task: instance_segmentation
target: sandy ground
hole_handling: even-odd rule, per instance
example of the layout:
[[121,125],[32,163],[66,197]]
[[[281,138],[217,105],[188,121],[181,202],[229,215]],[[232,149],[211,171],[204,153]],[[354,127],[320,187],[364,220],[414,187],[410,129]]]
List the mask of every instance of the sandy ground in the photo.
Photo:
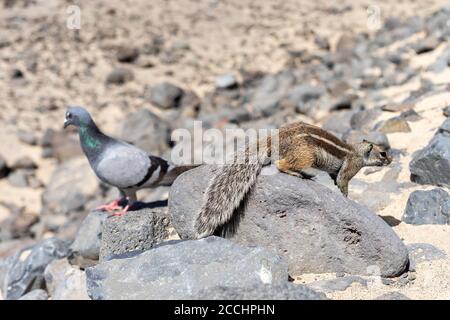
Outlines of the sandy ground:
[[[215,76],[240,70],[276,72],[285,67],[291,50],[317,50],[313,35],[329,37],[332,47],[345,31],[372,33],[368,26],[367,7],[375,4],[380,8],[382,21],[391,15],[405,17],[416,15],[425,16],[449,2],[440,0],[432,1],[375,1],[342,0],[336,6],[325,0],[310,1],[228,0],[195,0],[73,1],[81,7],[82,29],[78,32],[65,28],[67,2],[54,0],[37,0],[35,5],[24,8],[20,6],[0,11],[0,39],[13,44],[0,50],[0,154],[10,163],[24,155],[31,157],[39,165],[38,176],[41,181],[47,182],[56,164],[55,160],[40,158],[41,149],[18,142],[17,129],[33,130],[40,137],[47,128],[61,129],[66,104],[88,105],[101,126],[108,133],[117,132],[118,121],[126,114],[142,107],[151,107],[143,95],[143,87],[167,80],[194,91],[201,96],[213,88]],[[332,299],[361,299],[372,298],[386,292],[399,291],[411,298],[421,299],[450,298],[449,259],[420,264],[417,268],[417,278],[413,284],[398,289],[376,283],[366,288],[356,284],[343,292],[331,294]],[[162,63],[153,56],[146,57],[155,65],[150,68],[127,66],[135,72],[135,80],[118,87],[105,87],[105,77],[117,64],[113,51],[118,45],[130,43],[139,47],[155,35],[164,37],[164,48],[189,47],[176,62],[169,64]],[[416,110],[424,119],[410,123],[412,132],[388,134],[392,148],[407,150],[407,155],[400,159],[401,169],[398,182],[409,182],[408,165],[413,152],[425,146],[444,119],[441,108],[450,103],[450,93],[430,97],[420,103]],[[450,226],[414,226],[401,223],[393,229],[407,243],[424,242],[432,244],[450,255]],[[42,189],[16,188],[3,178],[0,182],[0,221],[8,215],[1,202],[13,202],[34,214],[40,213]],[[378,214],[382,216],[391,216],[400,220],[410,192],[428,187],[418,186],[405,189],[391,196],[390,201]],[[14,83],[9,76],[13,68],[26,69],[27,56],[40,55],[36,73],[26,72],[25,83]],[[383,93],[392,101],[400,101],[421,84],[417,81],[412,81],[402,86],[389,88]],[[411,62],[417,66],[427,67],[443,47],[430,53],[421,55]],[[388,169],[369,175],[360,174],[355,178],[368,183],[380,180]],[[438,77],[424,73],[422,77],[440,84],[449,80],[448,71]],[[325,278],[331,275],[302,275],[302,282]],[[54,104],[56,108],[41,112],[39,106]],[[333,14],[331,7],[340,9],[341,13]],[[396,48],[384,48],[379,55]],[[23,19],[22,23],[10,23],[15,19]],[[47,28],[44,36],[39,30],[43,27]]]

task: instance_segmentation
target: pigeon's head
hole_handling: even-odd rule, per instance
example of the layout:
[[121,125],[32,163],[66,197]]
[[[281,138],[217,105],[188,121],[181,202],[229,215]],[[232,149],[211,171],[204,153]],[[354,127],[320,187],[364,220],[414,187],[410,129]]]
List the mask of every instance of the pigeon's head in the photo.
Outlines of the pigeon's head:
[[73,125],[77,127],[85,126],[89,126],[93,122],[91,117],[87,110],[81,107],[69,107],[66,112],[64,124],[64,128],[66,128],[71,125]]

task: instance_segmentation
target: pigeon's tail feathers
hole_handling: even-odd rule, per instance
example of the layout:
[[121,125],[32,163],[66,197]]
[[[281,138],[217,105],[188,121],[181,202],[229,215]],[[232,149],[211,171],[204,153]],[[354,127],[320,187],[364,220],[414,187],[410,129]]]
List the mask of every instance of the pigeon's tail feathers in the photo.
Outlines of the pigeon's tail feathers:
[[195,168],[199,166],[200,165],[178,165],[180,166],[174,165],[170,165],[167,171],[160,182],[157,184],[163,186],[171,186],[178,176],[185,172]]
[[231,164],[226,164],[215,168],[212,179],[206,190],[204,197],[202,206],[195,222],[195,230],[197,238],[202,238],[214,234],[217,228],[224,225],[231,220],[236,210],[241,204],[247,194],[256,182],[258,176],[270,151],[270,147],[266,145],[253,152],[248,150],[239,156],[245,155],[245,161]]

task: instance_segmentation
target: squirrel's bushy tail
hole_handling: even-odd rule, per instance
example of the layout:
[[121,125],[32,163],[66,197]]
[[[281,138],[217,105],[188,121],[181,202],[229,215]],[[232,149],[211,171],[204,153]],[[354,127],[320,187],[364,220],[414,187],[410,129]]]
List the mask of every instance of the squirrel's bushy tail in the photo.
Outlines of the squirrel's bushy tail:
[[234,211],[238,208],[248,192],[256,182],[257,178],[270,151],[270,142],[260,146],[253,152],[247,148],[245,154],[246,158],[244,162],[239,162],[231,164],[225,164],[214,169],[212,178],[206,190],[202,206],[195,222],[195,227],[197,238],[200,238],[212,235],[217,228],[229,222],[233,215]]

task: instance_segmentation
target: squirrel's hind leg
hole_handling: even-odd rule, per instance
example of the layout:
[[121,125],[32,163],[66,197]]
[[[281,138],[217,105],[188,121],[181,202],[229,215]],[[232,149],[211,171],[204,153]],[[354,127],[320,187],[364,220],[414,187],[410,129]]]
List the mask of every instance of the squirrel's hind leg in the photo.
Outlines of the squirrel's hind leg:
[[289,161],[285,159],[281,159],[281,160],[274,161],[279,171],[295,176],[302,178],[310,179],[312,177],[311,176],[302,172],[303,169],[306,169],[311,167],[312,165],[312,161],[308,161],[308,159],[300,159],[300,161]]

